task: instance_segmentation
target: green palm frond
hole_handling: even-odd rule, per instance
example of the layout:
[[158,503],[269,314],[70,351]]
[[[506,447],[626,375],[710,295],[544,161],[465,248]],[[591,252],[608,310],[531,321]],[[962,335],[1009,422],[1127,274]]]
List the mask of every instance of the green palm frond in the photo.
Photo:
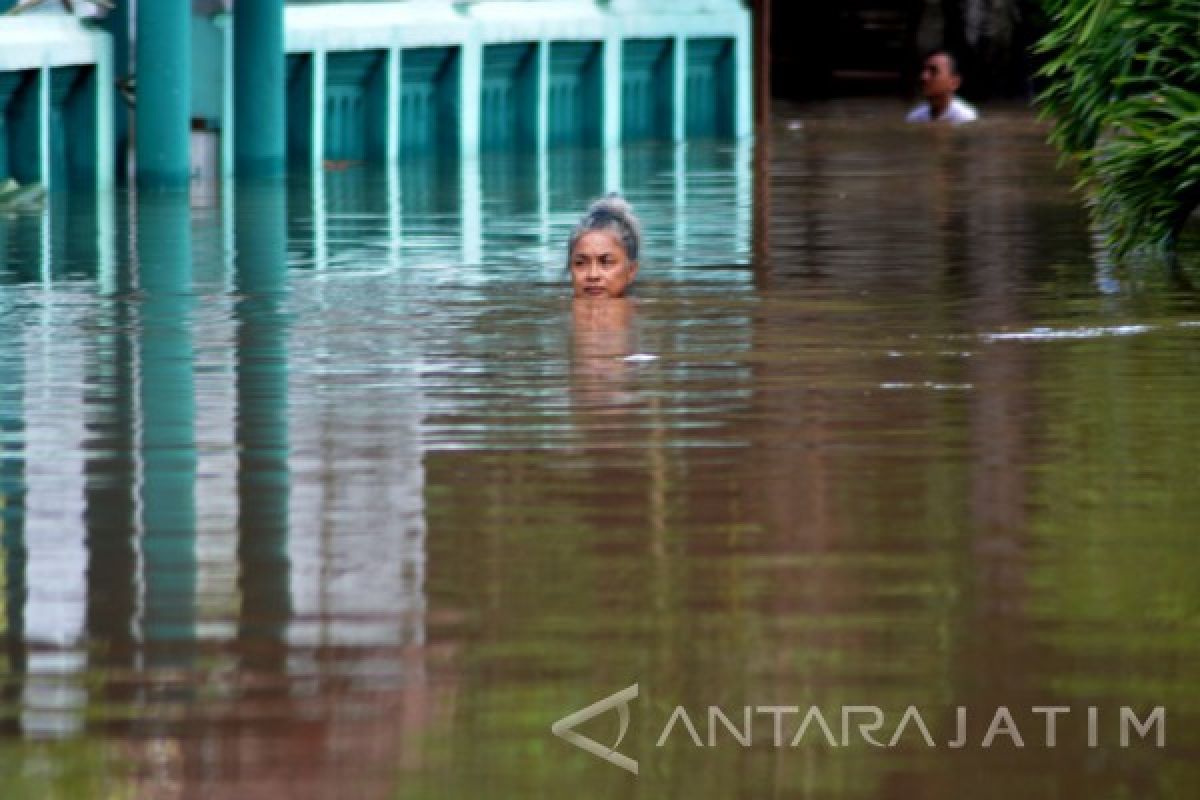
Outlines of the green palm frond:
[[1082,183],[1092,195],[1094,211],[1118,257],[1142,247],[1164,253],[1171,251],[1187,218],[1200,198],[1200,0],[1045,0],[1055,26],[1037,46],[1048,59],[1040,74],[1049,84],[1039,97],[1043,115],[1052,121],[1051,141],[1070,159],[1080,164]]

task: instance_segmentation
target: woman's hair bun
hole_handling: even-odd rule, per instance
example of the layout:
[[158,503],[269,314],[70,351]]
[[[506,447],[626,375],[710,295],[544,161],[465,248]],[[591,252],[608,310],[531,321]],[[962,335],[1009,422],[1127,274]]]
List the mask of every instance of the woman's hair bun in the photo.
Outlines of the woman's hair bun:
[[587,233],[605,230],[615,232],[621,240],[630,261],[637,261],[640,253],[642,236],[640,223],[630,203],[620,193],[612,192],[592,202],[571,234],[568,245],[568,259],[579,239]]

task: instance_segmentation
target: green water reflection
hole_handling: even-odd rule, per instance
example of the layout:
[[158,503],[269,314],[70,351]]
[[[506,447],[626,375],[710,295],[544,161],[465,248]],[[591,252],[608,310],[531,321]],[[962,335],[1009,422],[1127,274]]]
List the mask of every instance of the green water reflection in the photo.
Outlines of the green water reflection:
[[[0,431],[2,435],[4,688],[0,758],[18,796],[691,797],[1193,797],[1200,786],[1200,694],[1194,681],[1200,638],[1197,457],[1200,313],[1193,290],[1159,275],[1123,275],[1096,254],[1083,213],[1029,118],[1000,115],[968,132],[869,129],[835,114],[777,126],[767,146],[702,144],[352,169],[227,190],[209,207],[161,197],[57,198],[45,214],[0,219]],[[939,746],[906,736],[896,748],[830,747],[818,737],[777,749],[760,721],[753,746],[694,747],[684,735],[655,746],[671,709],[777,705],[880,706],[893,724],[907,706],[919,707]],[[562,241],[588,199],[620,186],[644,215],[647,259],[635,298],[600,306],[567,298]],[[641,762],[637,778],[550,735],[554,720],[636,681],[641,689],[621,751]],[[1167,746],[1118,744],[1119,707],[1167,709]],[[978,746],[997,706],[1011,707],[1027,746]],[[1032,706],[1071,706],[1050,750]],[[950,749],[958,706],[970,709],[967,748]],[[603,743],[615,739],[615,714],[582,728]],[[1098,746],[1088,746],[1083,713],[1100,708]]]

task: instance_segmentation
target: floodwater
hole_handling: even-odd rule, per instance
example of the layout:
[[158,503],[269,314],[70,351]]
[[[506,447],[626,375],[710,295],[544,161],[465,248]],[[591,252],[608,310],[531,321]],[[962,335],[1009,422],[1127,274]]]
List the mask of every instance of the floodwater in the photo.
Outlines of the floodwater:
[[[767,144],[698,143],[382,169],[354,167],[196,198],[60,196],[46,212],[0,216],[0,401],[2,542],[0,754],[4,798],[126,798],[1193,798],[1200,794],[1200,294],[1160,270],[1122,271],[1106,261],[1037,124],[1017,111],[956,131],[895,126],[899,107],[782,108]],[[648,242],[635,298],[572,304],[564,275],[564,236],[590,198],[619,184],[643,215]],[[620,754],[639,763],[637,776],[550,734],[555,720],[636,683]],[[618,713],[610,712],[578,728],[607,747],[618,739]],[[911,705],[930,736],[897,726]],[[1055,748],[1040,707],[1058,707]]]

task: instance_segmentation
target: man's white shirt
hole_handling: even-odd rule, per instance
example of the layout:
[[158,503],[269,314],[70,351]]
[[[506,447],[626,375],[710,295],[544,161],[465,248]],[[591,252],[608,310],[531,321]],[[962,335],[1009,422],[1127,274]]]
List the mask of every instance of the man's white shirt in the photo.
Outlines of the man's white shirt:
[[974,107],[957,97],[954,97],[942,115],[934,118],[928,102],[923,103],[908,114],[907,121],[912,122],[946,121],[955,124],[959,124],[978,120],[978,113]]

